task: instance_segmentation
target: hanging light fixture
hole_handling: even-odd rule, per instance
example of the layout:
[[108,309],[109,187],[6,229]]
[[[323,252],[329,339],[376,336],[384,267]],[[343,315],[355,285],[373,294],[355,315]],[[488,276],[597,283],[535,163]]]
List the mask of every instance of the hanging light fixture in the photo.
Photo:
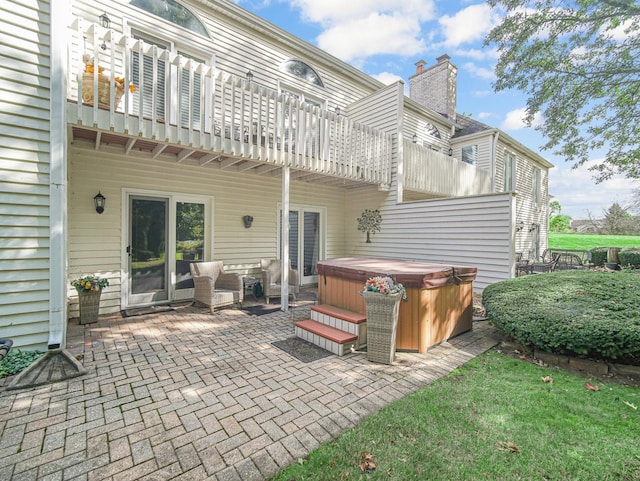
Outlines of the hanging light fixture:
[[103,196],[100,191],[99,191],[97,195],[93,197],[94,201],[95,209],[98,214],[102,214],[104,212],[106,203],[106,197]]

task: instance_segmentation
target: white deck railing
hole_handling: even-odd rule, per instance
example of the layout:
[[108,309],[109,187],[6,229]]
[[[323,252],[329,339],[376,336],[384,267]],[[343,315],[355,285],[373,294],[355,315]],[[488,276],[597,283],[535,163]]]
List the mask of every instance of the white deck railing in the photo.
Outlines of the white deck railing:
[[73,30],[75,37],[69,56],[70,71],[68,121],[77,124],[171,144],[178,144],[222,155],[278,164],[338,177],[379,184],[391,184],[392,137],[329,111],[307,104],[246,79],[222,72],[204,64],[135,39],[121,35],[92,24],[83,29],[79,20]]
[[492,181],[491,176],[488,172],[437,151],[425,148],[406,140],[403,143],[404,175],[404,189],[427,193],[439,196],[453,197],[462,196],[492,193]]

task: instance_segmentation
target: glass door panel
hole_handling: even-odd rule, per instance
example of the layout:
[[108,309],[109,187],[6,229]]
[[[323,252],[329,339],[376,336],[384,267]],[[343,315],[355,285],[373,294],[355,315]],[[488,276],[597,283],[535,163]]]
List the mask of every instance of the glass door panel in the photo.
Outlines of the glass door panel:
[[176,300],[193,297],[193,281],[190,272],[190,263],[204,261],[205,233],[205,203],[176,202],[175,217],[175,295]]
[[303,238],[302,246],[303,252],[303,268],[301,271],[302,278],[304,283],[317,282],[317,263],[319,259],[320,249],[320,214],[317,212],[304,211]]
[[128,305],[134,305],[145,304],[168,300],[167,240],[168,199],[130,196],[129,230],[130,236],[128,249],[129,257],[129,288]]

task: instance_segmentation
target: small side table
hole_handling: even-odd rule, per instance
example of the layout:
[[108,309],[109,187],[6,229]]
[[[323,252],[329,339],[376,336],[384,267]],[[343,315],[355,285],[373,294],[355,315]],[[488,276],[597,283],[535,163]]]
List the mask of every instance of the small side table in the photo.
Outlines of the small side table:
[[256,298],[254,287],[262,281],[258,278],[251,276],[244,276],[243,279],[243,286],[245,295],[247,295],[247,289],[253,296],[255,301],[256,300],[257,302],[257,296]]

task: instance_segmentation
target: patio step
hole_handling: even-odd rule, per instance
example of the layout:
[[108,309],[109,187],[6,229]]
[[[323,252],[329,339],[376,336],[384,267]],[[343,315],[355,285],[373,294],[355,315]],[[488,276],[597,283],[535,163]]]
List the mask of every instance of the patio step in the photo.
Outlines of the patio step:
[[319,304],[311,307],[311,319],[326,325],[357,336],[357,341],[354,349],[359,349],[367,344],[367,332],[366,315],[328,304]]
[[355,348],[358,337],[355,335],[330,326],[311,319],[300,321],[294,323],[296,336],[301,338],[333,353],[339,356],[349,353],[352,347]]

